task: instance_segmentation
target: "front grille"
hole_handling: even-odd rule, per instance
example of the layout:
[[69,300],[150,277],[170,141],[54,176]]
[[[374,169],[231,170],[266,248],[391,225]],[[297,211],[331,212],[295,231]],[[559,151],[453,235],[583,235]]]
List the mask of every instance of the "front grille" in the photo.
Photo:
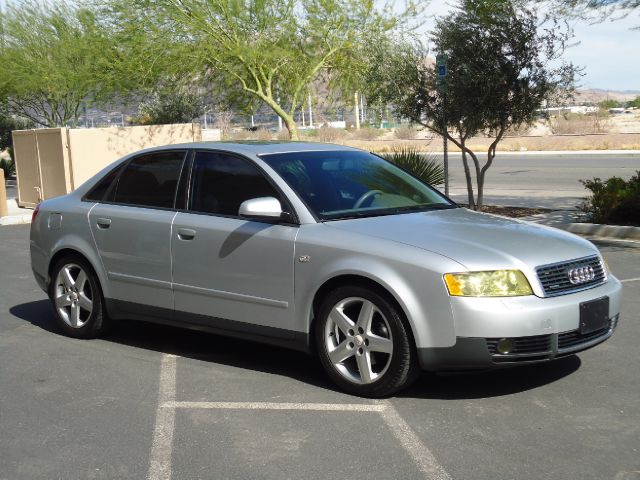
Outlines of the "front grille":
[[[593,256],[554,264],[537,267],[536,271],[546,297],[571,293],[593,287],[602,284],[606,279],[604,267],[598,256]],[[569,277],[569,270],[584,267],[592,267],[594,274],[594,279],[582,283],[576,284],[572,284]]]
[[[509,354],[526,354],[547,353],[551,351],[551,335],[538,335],[536,336],[511,338],[513,344],[513,348]],[[492,355],[497,354],[497,344],[500,339],[498,338],[486,338],[488,350]]]
[[581,335],[578,330],[562,333],[558,335],[558,349],[561,350],[574,347],[591,341],[607,334],[611,328],[611,321],[609,321],[605,327],[596,331]]

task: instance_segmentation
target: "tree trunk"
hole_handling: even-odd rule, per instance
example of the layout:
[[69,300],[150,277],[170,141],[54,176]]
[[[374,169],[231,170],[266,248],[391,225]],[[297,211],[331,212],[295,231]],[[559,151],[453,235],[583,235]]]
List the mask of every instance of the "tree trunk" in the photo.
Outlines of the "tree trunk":
[[271,96],[259,96],[280,118],[284,123],[288,131],[290,136],[290,140],[296,141],[299,140],[297,126],[294,119],[295,109],[294,111],[293,107],[289,113],[284,110]]
[[468,199],[469,208],[475,210],[476,210],[476,205],[474,200],[474,196],[473,185],[470,171],[467,158],[467,154],[465,144],[465,139],[461,137],[462,157],[465,175],[467,187]]
[[297,126],[292,116],[286,115],[282,117],[290,136],[290,140],[295,141],[299,140],[299,139]]

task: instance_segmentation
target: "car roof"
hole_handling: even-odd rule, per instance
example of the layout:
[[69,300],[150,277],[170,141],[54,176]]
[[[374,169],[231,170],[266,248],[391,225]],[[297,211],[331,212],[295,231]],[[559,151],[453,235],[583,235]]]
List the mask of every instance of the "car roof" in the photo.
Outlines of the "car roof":
[[341,145],[325,143],[288,141],[241,141],[227,142],[223,141],[221,142],[200,142],[176,144],[150,148],[143,151],[147,152],[158,151],[180,148],[211,150],[222,150],[244,154],[251,153],[255,155],[309,151],[342,151],[347,150],[358,151],[358,149]]

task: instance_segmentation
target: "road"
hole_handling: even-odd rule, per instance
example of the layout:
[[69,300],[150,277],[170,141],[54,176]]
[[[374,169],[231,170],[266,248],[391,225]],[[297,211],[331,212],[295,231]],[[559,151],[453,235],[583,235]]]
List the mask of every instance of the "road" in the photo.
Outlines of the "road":
[[[579,204],[590,192],[581,185],[580,180],[598,177],[605,179],[615,175],[627,179],[640,169],[640,154],[589,154],[585,153],[569,154],[537,154],[498,153],[492,166],[488,171],[485,186],[486,204],[551,208],[557,209],[572,208]],[[451,197],[458,202],[466,202],[466,183],[460,154],[452,154],[450,158]],[[481,158],[483,162],[487,155]]]
[[33,280],[28,259],[28,226],[0,227],[0,480],[89,479],[319,479],[333,478],[370,479],[519,479],[640,480],[640,381],[637,352],[640,341],[640,243],[598,242],[609,264],[625,286],[621,324],[611,340],[589,351],[548,364],[485,373],[450,376],[423,375],[415,386],[381,403],[353,397],[335,391],[314,359],[296,352],[201,333],[134,322],[122,322],[104,339],[85,341],[63,337],[54,325],[50,304]]

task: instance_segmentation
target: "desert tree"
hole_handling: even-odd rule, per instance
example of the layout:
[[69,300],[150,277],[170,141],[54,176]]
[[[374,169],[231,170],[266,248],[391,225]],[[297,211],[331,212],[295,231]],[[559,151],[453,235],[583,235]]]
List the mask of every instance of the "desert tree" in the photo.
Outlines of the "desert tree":
[[184,63],[197,67],[193,74],[203,78],[212,76],[218,85],[235,92],[248,103],[256,102],[265,104],[282,119],[292,139],[298,138],[295,116],[307,98],[309,87],[322,71],[332,68],[360,42],[366,32],[393,30],[398,24],[399,19],[414,15],[415,9],[410,5],[399,14],[391,2],[385,6],[369,0],[135,0],[131,2],[116,2],[120,11],[137,19],[143,14],[145,21],[154,24],[148,29],[157,32],[158,45],[166,39],[167,50],[174,43],[190,46],[184,56]]
[[[534,122],[545,102],[557,103],[570,96],[577,71],[573,65],[562,61],[561,57],[572,33],[557,23],[541,25],[536,12],[517,2],[498,0],[461,0],[452,13],[438,19],[430,38],[434,51],[448,56],[448,73],[444,86],[439,86],[434,62],[423,44],[393,38],[377,48],[377,60],[371,62],[368,72],[370,89],[369,98],[393,105],[397,114],[440,135],[444,135],[461,150],[470,208],[481,209],[484,201],[484,186],[488,170],[493,163],[498,145],[507,131]],[[492,138],[484,161],[469,147],[468,140],[475,135],[488,135]]]

